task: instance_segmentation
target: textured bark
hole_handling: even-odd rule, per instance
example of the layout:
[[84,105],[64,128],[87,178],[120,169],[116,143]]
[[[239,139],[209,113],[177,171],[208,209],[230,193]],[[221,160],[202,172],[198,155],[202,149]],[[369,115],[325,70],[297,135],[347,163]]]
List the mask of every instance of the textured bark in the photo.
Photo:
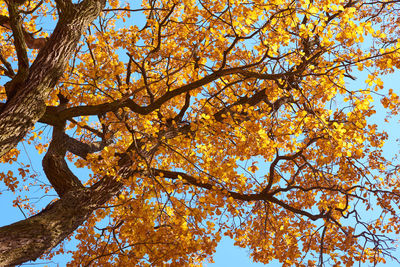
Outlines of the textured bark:
[[[51,144],[48,151],[43,160],[43,166],[47,177],[61,198],[47,207],[40,213],[32,217],[4,227],[0,227],[0,266],[11,266],[36,259],[56,246],[63,240],[80,226],[91,214],[94,210],[103,205],[120,191],[122,184],[114,177],[107,176],[89,188],[83,187],[80,181],[70,170],[65,161],[65,153],[71,138],[64,133],[62,129],[55,127]],[[124,166],[119,170],[118,177],[127,178],[132,175],[132,171],[129,167],[131,163],[127,154],[124,154],[121,162]],[[75,148],[85,150],[85,144],[81,143],[80,148],[75,142]]]
[[67,151],[67,146],[68,136],[64,132],[64,127],[54,127],[53,132],[53,136],[48,150],[42,161],[42,166],[47,178],[48,179],[60,198],[61,198],[69,191],[75,190],[78,188],[83,188],[83,186],[79,179],[75,176],[69,168],[65,160],[65,156]]
[[[74,4],[67,0],[56,0],[60,15],[59,20],[51,36],[39,53],[32,65],[28,69],[24,69],[25,75],[17,75],[9,82],[8,87],[10,93],[5,104],[0,105],[0,157],[16,146],[34,124],[43,117],[54,121],[55,131],[54,142],[50,148],[44,163],[46,174],[61,198],[33,217],[0,228],[0,266],[12,266],[36,259],[53,248],[69,235],[86,220],[95,209],[102,205],[119,192],[122,185],[112,177],[104,177],[101,181],[89,188],[84,188],[77,177],[69,170],[64,158],[66,148],[63,143],[67,139],[63,138],[63,121],[55,117],[49,112],[48,117],[44,116],[46,109],[44,101],[61,76],[83,32],[87,27],[100,13],[105,4],[105,0],[85,0],[78,4]],[[129,173],[129,168],[121,169],[120,174],[123,176]]]
[[44,100],[60,78],[83,32],[87,27],[100,13],[105,4],[104,0],[87,0],[77,4],[66,4],[67,2],[58,1],[58,5],[62,4],[60,18],[51,36],[44,47],[40,51],[35,61],[29,69],[29,73],[26,79],[21,83],[17,83],[13,89],[13,96],[9,99],[0,112],[0,157],[17,145],[27,132],[43,115],[45,111],[45,105]]
[[[75,230],[88,218],[95,209],[102,205],[112,197],[118,193],[123,185],[111,177],[106,177],[90,188],[80,188],[76,190],[67,192],[62,199],[58,200],[50,205],[40,213],[27,219],[0,228],[0,266],[11,266],[24,263],[25,261],[35,260],[44,253],[48,252]],[[120,171],[121,176],[129,175],[129,169],[125,168]]]

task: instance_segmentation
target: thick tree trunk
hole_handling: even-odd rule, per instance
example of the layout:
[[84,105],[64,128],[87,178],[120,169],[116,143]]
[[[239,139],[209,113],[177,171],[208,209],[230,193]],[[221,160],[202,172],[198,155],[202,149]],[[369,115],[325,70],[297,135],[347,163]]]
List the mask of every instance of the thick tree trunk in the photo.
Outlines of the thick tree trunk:
[[[36,215],[30,218],[0,228],[0,266],[12,266],[36,259],[53,248],[81,225],[91,214],[95,209],[102,205],[119,192],[123,185],[111,177],[106,177],[90,188],[82,188],[72,191],[67,192],[62,199],[58,200]],[[128,168],[119,172],[123,177],[129,172]]]
[[[56,0],[60,14],[60,18],[51,36],[44,47],[40,51],[36,59],[22,80],[10,81],[12,92],[8,97],[6,104],[0,106],[0,157],[16,146],[29,130],[43,115],[46,109],[45,100],[49,93],[61,77],[66,66],[76,47],[83,32],[94,19],[99,15],[105,4],[105,0],[86,0],[74,5],[70,0]],[[84,188],[78,185],[71,190],[62,192],[62,198],[50,205],[40,213],[28,219],[0,228],[0,266],[12,266],[36,259],[43,254],[51,250],[85,221],[95,209],[102,205],[116,194],[123,185],[111,177],[106,177],[90,188]],[[122,176],[125,171],[120,171]]]
[[[38,214],[25,220],[0,228],[0,266],[10,266],[23,263],[31,260],[35,260],[43,254],[49,251],[63,240],[75,230],[90,216],[93,211],[104,204],[119,192],[122,187],[122,183],[118,181],[116,177],[107,176],[89,188],[84,187],[76,176],[71,172],[66,163],[64,157],[69,145],[71,137],[65,135],[63,125],[54,126],[53,133],[53,137],[48,150],[43,160],[43,166],[47,177],[58,194],[62,198],[50,205]],[[128,154],[123,154],[120,161],[123,166],[118,173],[118,177],[127,178],[132,175],[131,164]],[[86,148],[85,144],[75,140],[74,149],[85,154]]]
[[69,60],[72,55],[83,32],[88,26],[100,13],[105,4],[105,0],[86,0],[79,4],[73,4],[67,1],[57,1],[61,11],[60,18],[50,38],[45,45],[40,51],[36,59],[30,68],[26,80],[21,83],[14,84],[12,96],[3,107],[0,113],[0,157],[17,145],[31,127],[41,118],[45,111],[45,107],[44,100],[62,75]]

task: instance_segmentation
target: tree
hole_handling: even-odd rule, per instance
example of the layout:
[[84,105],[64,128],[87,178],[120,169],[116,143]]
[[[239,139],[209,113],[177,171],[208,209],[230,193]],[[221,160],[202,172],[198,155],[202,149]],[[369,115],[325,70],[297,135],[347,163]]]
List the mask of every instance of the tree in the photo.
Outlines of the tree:
[[[34,144],[39,153],[45,152],[42,165],[45,175],[58,197],[45,208],[27,219],[0,228],[0,265],[13,265],[36,259],[43,255],[63,252],[63,247],[57,245],[75,232],[80,243],[71,260],[71,265],[98,266],[159,265],[166,263],[185,265],[199,263],[210,258],[222,234],[234,238],[236,245],[249,248],[253,260],[266,263],[275,258],[286,265],[345,264],[351,266],[354,261],[378,263],[393,257],[394,235],[400,232],[398,166],[384,157],[382,147],[388,135],[369,120],[375,112],[372,102],[380,100],[396,116],[399,99],[391,89],[386,95],[380,75],[395,71],[399,65],[397,1],[366,2],[362,1],[194,1],[144,0],[140,8],[116,1],[84,0],[74,3],[68,0],[36,1],[9,0],[0,2],[2,96],[5,101],[0,108],[0,154],[2,162],[18,164],[19,143]],[[7,187],[14,192],[25,190],[33,181],[29,165],[21,165],[18,176],[5,169],[0,176]],[[369,71],[365,89],[352,88],[351,83],[360,71]],[[70,170],[67,161],[93,172],[87,181]],[[57,23],[49,35],[39,28],[53,20]],[[39,125],[51,126],[52,136],[48,139]],[[17,198],[13,205],[22,205],[23,199]],[[43,196],[50,189],[43,183]],[[370,217],[378,214],[377,220],[370,222]]]

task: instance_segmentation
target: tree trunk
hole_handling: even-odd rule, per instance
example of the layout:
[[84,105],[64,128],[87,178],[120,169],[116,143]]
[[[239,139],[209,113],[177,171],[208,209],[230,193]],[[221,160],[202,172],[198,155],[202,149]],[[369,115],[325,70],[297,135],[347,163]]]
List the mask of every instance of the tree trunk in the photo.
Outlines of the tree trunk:
[[[117,194],[122,187],[122,184],[111,177],[105,177],[90,188],[82,188],[68,192],[60,199],[51,204],[38,214],[27,219],[0,228],[0,266],[12,266],[36,259],[56,246],[69,235],[75,231],[91,214],[95,209],[101,206],[111,198]],[[125,172],[120,170],[120,175],[125,176],[130,172],[126,167]]]
[[[74,5],[70,0],[57,0],[57,7],[60,13],[59,20],[51,36],[34,61],[23,81],[11,81],[13,93],[8,97],[6,104],[0,106],[0,158],[17,145],[30,129],[43,115],[46,109],[45,100],[62,75],[69,60],[75,50],[81,36],[88,26],[98,16],[105,5],[105,0],[86,0]],[[105,177],[90,188],[78,187],[66,192],[61,199],[54,202],[38,214],[27,219],[0,228],[0,266],[12,266],[36,259],[53,248],[69,235],[87,219],[95,209],[102,205],[116,194],[123,185],[112,177]]]
[[0,111],[0,157],[16,146],[34,124],[41,118],[45,111],[45,105],[44,101],[62,75],[65,68],[76,47],[83,32],[94,19],[99,15],[105,4],[105,0],[86,0],[78,4],[73,4],[66,1],[57,1],[61,11],[60,18],[51,36],[44,47],[40,51],[36,59],[30,68],[26,79],[21,83],[17,83],[13,89],[13,96],[7,102]]

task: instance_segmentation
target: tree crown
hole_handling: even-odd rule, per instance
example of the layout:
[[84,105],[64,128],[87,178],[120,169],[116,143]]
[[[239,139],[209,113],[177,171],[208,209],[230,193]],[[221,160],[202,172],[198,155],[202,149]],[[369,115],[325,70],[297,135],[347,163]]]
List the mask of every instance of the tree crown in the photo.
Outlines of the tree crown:
[[[61,234],[29,260],[50,250],[80,226],[75,236],[80,242],[70,265],[124,265],[198,264],[210,258],[223,234],[232,238],[237,246],[249,248],[252,260],[267,263],[276,258],[285,265],[352,265],[354,261],[378,263],[392,257],[393,234],[399,234],[399,184],[397,176],[398,166],[383,156],[383,146],[389,135],[370,120],[379,102],[393,115],[397,115],[399,99],[395,92],[384,88],[382,76],[395,71],[399,67],[398,1],[380,2],[330,0],[326,1],[194,1],[144,0],[140,6],[130,2],[85,0],[75,3],[66,0],[42,1],[1,1],[0,28],[1,58],[2,89],[1,126],[2,161],[17,165],[21,141],[33,145],[39,153],[44,153],[43,171],[59,198],[32,219],[45,217]],[[29,165],[21,165],[18,175],[6,170],[0,176],[10,191],[25,190],[23,186],[36,184]],[[67,161],[92,172],[87,180],[68,167]],[[54,29],[41,30],[42,23],[55,19]],[[368,76],[362,88],[353,81],[368,72]],[[58,218],[67,214],[72,218],[68,225],[62,224]],[[14,204],[34,209],[18,197]],[[39,183],[48,195],[49,185]],[[62,246],[53,253],[64,252]]]

